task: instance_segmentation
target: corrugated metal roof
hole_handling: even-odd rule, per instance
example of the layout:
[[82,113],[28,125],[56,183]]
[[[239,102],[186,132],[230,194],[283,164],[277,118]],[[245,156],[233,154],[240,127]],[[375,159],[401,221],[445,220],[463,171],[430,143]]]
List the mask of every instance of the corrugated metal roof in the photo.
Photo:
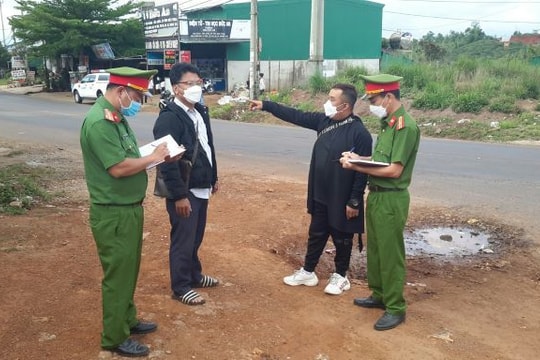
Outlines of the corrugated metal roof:
[[184,12],[188,12],[193,11],[200,10],[217,6],[220,6],[229,3],[235,3],[250,2],[250,0],[180,0],[179,3],[180,10]]

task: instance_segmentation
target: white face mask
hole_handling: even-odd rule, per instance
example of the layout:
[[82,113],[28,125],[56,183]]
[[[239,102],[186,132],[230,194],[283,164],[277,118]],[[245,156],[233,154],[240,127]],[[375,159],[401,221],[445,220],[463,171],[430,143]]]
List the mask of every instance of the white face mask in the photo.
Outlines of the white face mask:
[[387,110],[383,105],[385,97],[381,103],[381,105],[370,105],[370,112],[374,115],[380,119],[382,119],[388,116]]
[[202,87],[198,85],[194,85],[185,90],[184,91],[184,95],[183,93],[184,98],[192,104],[194,104],[200,101],[201,100],[202,92]]
[[324,107],[325,115],[330,118],[331,118],[337,114],[337,107],[332,105],[329,99],[328,101],[324,103]]
[[370,105],[369,108],[371,113],[380,119],[387,117],[387,111],[384,107],[379,105],[380,106],[374,105]]

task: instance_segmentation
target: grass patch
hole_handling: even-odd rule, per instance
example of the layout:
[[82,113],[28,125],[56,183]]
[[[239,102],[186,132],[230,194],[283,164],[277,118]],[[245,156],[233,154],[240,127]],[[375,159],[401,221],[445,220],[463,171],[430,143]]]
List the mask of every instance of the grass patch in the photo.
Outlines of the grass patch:
[[513,113],[518,113],[521,111],[515,103],[515,99],[507,96],[502,96],[504,97],[493,98],[488,108],[490,112],[499,112],[508,114]]
[[422,135],[430,137],[481,141],[504,142],[520,140],[540,140],[540,117],[530,113],[523,113],[500,122],[498,127],[492,127],[489,122],[475,121],[475,120],[458,124],[456,120],[447,118],[433,119],[429,121],[419,122]]
[[[32,167],[22,164],[17,164],[4,167],[0,169],[0,213],[15,214],[23,214],[39,201],[46,201],[50,199],[50,196],[44,189],[46,178],[50,177],[51,169],[44,167]],[[21,206],[10,206],[14,202],[18,202]]]

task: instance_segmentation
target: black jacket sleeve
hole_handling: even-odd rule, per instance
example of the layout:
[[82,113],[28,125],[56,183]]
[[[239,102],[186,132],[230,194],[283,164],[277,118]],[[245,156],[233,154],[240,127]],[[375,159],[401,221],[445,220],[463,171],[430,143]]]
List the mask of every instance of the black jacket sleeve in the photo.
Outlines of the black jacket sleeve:
[[324,113],[310,112],[305,112],[270,101],[263,101],[263,110],[268,112],[282,120],[299,126],[317,131],[319,131],[323,128],[323,123],[327,118]]
[[[165,136],[169,134],[173,137],[178,144],[185,144],[185,139],[187,135],[185,124],[179,120],[176,114],[170,110],[164,109],[160,113],[154,125],[153,134],[155,139]],[[168,191],[170,195],[169,198],[175,200],[179,200],[188,196],[188,186],[182,179],[178,162],[165,162],[158,166],[157,171],[161,171]],[[186,151],[184,157],[189,156]]]

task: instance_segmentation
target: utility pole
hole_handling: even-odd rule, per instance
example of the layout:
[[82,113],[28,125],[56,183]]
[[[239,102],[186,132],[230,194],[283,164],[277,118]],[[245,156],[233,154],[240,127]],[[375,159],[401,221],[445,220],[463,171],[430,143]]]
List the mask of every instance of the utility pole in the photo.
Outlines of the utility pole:
[[5,33],[4,22],[2,7],[3,0],[0,0],[0,15],[2,30],[3,39],[2,46],[5,47],[7,46],[6,43]]
[[249,78],[250,84],[249,95],[250,99],[257,99],[259,86],[258,77],[258,64],[259,60],[258,57],[259,53],[258,26],[258,20],[257,0],[251,0],[251,25],[250,48],[250,74]]
[[309,62],[311,63],[313,71],[312,75],[317,73],[322,74],[323,52],[324,21],[324,0],[312,0],[311,17],[310,40],[310,51]]

